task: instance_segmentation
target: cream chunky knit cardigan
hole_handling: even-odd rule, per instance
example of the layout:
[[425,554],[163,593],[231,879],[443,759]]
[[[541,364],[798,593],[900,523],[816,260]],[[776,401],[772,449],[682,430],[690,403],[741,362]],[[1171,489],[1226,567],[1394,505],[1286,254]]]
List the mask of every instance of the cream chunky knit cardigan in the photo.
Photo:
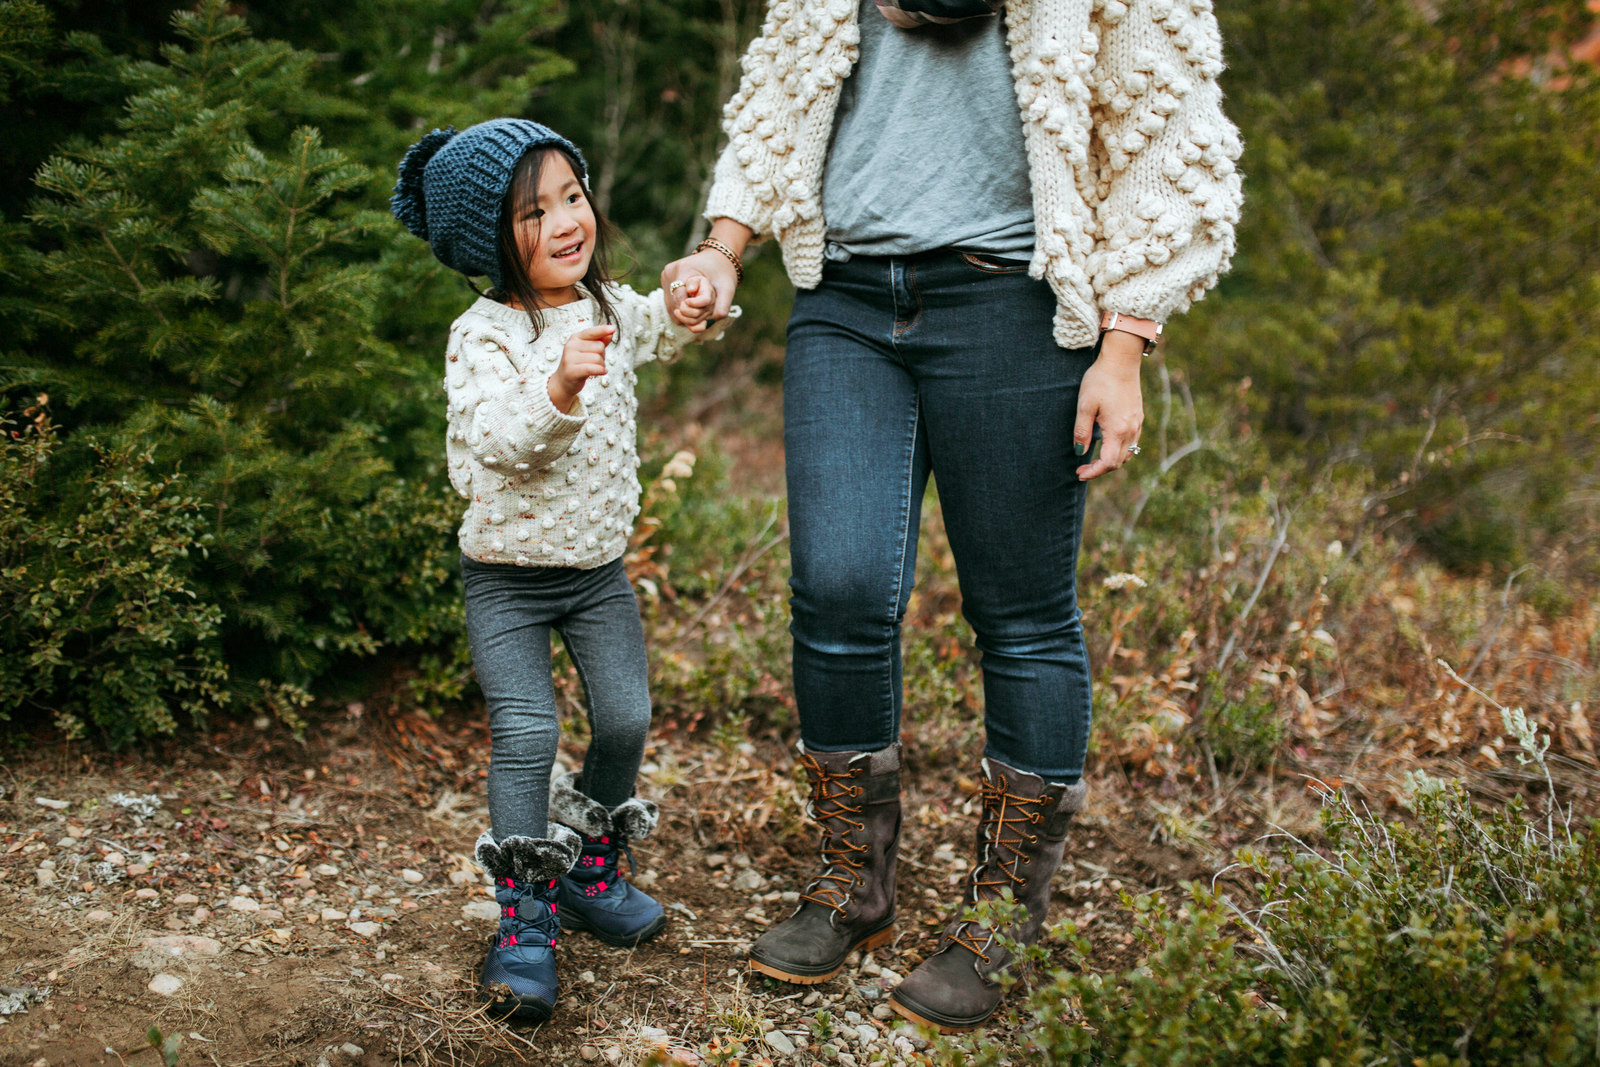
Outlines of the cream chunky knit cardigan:
[[[1223,114],[1217,77],[1223,69],[1220,36],[1209,0],[1007,0],[1004,15],[1028,157],[1036,224],[1036,246],[1029,273],[1047,279],[1058,299],[1053,338],[1065,348],[1093,345],[1102,310],[1162,321],[1182,312],[1212,287],[1232,256],[1242,195],[1237,131]],[[814,288],[821,279],[826,224],[821,211],[821,182],[841,86],[859,56],[858,0],[773,0],[763,28],[744,55],[741,85],[724,110],[729,143],[717,164],[705,216],[733,218],[763,236],[776,235],[790,279],[801,288]]]

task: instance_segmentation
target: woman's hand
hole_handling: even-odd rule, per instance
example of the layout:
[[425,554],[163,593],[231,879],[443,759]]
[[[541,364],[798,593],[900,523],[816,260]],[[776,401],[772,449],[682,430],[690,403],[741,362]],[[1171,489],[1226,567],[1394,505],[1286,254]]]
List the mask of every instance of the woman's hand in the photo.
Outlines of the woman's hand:
[[565,344],[560,362],[548,381],[548,394],[555,407],[564,414],[569,414],[579,394],[589,378],[604,375],[606,371],[605,348],[615,338],[617,327],[613,325],[595,325],[574,333]]
[[[710,323],[727,316],[730,312],[739,278],[733,262],[719,251],[707,248],[668,264],[663,270],[661,280],[669,313],[675,321],[697,333],[705,330]],[[755,232],[749,228],[728,218],[718,218],[713,224],[709,235],[728,247],[740,258]],[[697,313],[695,304],[689,303],[691,289],[697,276],[707,281],[711,287],[709,310]],[[674,287],[677,281],[683,281],[685,285]]]
[[1094,461],[1078,470],[1080,480],[1087,481],[1121,467],[1131,456],[1129,448],[1137,443],[1142,426],[1143,412],[1139,375],[1143,358],[1143,338],[1114,329],[1104,335],[1100,355],[1085,374],[1080,386],[1074,441],[1080,456],[1091,447],[1093,426],[1098,422],[1102,433],[1101,454]]
[[667,307],[674,321],[696,333],[703,332],[714,318],[718,289],[715,282],[702,273],[691,271],[666,284]]

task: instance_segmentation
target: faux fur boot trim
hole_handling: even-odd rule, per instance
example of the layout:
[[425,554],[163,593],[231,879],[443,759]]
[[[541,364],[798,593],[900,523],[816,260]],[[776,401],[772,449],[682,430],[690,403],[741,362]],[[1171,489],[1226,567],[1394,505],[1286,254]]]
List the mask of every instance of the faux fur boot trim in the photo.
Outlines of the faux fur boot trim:
[[582,793],[573,774],[558,763],[552,769],[548,817],[552,823],[558,823],[591,837],[601,837],[611,832],[611,820],[605,807]]
[[658,824],[658,805],[652,801],[634,797],[613,808],[610,813],[610,822],[615,832],[619,833],[631,841],[639,841],[649,836]]
[[475,859],[493,878],[511,878],[520,883],[548,881],[567,873],[574,866],[582,848],[581,840],[575,832],[563,826],[551,824],[549,838],[534,838],[522,835],[511,835],[497,842],[490,831],[484,831],[475,845]]

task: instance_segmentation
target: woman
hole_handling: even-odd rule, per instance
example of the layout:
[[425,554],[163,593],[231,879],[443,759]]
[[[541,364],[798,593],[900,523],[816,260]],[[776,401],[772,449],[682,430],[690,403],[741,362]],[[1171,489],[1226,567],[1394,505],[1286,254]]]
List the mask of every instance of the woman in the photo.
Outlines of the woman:
[[891,995],[898,1013],[951,1031],[979,1025],[997,1009],[1009,956],[984,923],[959,920],[963,907],[1011,889],[1028,916],[1007,932],[1025,944],[1038,937],[1071,817],[1082,805],[1091,684],[1074,584],[1087,483],[1137,456],[1142,413],[1138,370],[1164,323],[1211,288],[1231,257],[1240,202],[1239,137],[1220,109],[1221,46],[1208,0],[776,0],[743,60],[744,80],[724,112],[730,143],[719,160],[706,211],[712,236],[662,273],[665,288],[701,272],[717,283],[719,316],[731,300],[749,242],[774,236],[798,293],[790,321],[784,378],[795,684],[812,815],[821,825],[820,868],[795,913],[752,945],[751,966],[777,978],[808,985],[834,976],[851,950],[872,948],[892,937],[899,806],[900,626],[912,583],[920,505],[928,476],[935,475],[967,617],[982,655],[986,744],[978,769],[982,807],[978,854],[939,946]]

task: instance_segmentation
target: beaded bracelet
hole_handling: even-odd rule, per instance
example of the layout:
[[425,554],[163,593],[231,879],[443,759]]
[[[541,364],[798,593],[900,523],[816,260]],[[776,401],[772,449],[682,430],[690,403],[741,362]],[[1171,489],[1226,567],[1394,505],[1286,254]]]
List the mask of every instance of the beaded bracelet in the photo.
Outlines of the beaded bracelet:
[[728,246],[716,238],[706,237],[696,247],[696,252],[710,248],[726,257],[734,266],[736,273],[736,284],[742,284],[744,277],[744,269],[739,256]]

